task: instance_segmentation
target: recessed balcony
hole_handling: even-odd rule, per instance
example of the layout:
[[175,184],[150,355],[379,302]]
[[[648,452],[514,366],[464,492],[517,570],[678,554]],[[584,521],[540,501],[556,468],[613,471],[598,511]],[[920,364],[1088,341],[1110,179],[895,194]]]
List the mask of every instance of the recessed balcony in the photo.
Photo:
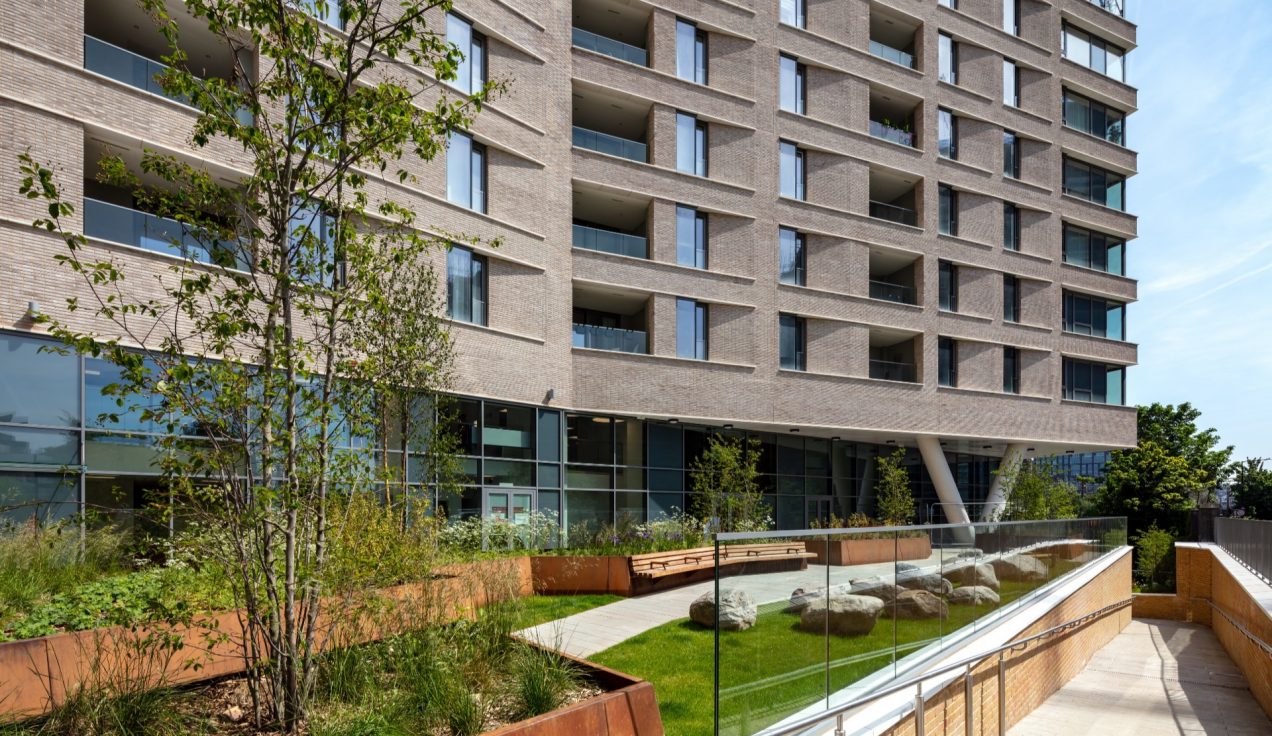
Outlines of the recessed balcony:
[[648,299],[647,295],[588,284],[575,286],[573,298],[573,347],[638,354],[648,354],[647,309]]
[[869,294],[870,298],[904,304],[918,304],[915,273],[920,260],[913,255],[876,250],[870,252]]
[[918,69],[915,53],[915,41],[920,24],[909,18],[880,8],[872,7],[870,18],[870,33],[869,50],[872,55],[911,69]]
[[919,147],[919,138],[915,130],[915,120],[921,118],[919,100],[885,88],[872,87],[870,95],[869,132],[871,136],[909,147],[915,148]]
[[870,330],[869,363],[869,376],[873,379],[912,383],[917,383],[916,344],[921,338],[913,333],[885,328],[875,328]]
[[870,172],[869,217],[910,226],[917,226],[918,216],[916,207],[918,187],[914,178],[887,170],[872,168]]
[[649,201],[624,193],[576,185],[573,195],[573,214],[572,247],[643,259],[649,258],[649,246],[647,228]]
[[573,22],[572,43],[576,47],[598,53],[641,66],[648,66],[647,31],[649,20],[649,12],[639,6],[613,0],[576,0],[572,7]]
[[647,139],[650,106],[648,102],[584,85],[576,85],[572,92],[573,134],[572,146],[644,163],[649,161]]

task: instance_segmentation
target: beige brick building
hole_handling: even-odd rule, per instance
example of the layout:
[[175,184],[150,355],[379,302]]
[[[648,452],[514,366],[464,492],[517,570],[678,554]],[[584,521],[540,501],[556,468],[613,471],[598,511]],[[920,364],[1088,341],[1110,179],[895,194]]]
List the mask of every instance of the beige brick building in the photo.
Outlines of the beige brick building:
[[[450,260],[466,274],[454,327],[473,487],[459,497],[437,499],[449,514],[517,514],[534,507],[561,512],[568,523],[649,517],[689,504],[687,468],[706,431],[761,432],[765,480],[780,526],[795,527],[830,512],[870,511],[873,457],[894,445],[921,449],[910,460],[929,515],[939,501],[983,501],[1003,454],[1050,455],[1130,446],[1135,443],[1135,411],[1124,404],[1125,368],[1137,360],[1124,320],[1137,285],[1125,275],[1125,244],[1137,234],[1124,189],[1137,164],[1124,130],[1137,94],[1122,78],[1137,32],[1111,0],[457,0],[454,15],[434,18],[468,45],[476,77],[511,80],[509,91],[485,109],[471,131],[480,166],[451,154],[414,166],[415,182],[375,181],[373,188],[418,210],[419,221],[501,243]],[[99,478],[137,477],[137,495],[152,491],[145,466],[88,428],[95,368],[82,360],[59,394],[60,414],[36,404],[22,383],[69,368],[33,351],[31,307],[60,314],[77,281],[51,261],[60,244],[30,229],[33,205],[17,197],[16,155],[26,149],[55,164],[89,234],[92,249],[115,253],[136,269],[164,269],[173,258],[104,223],[128,205],[87,185],[101,151],[148,147],[186,155],[193,112],[145,83],[161,48],[130,0],[46,0],[0,6],[0,235],[0,328],[9,348],[0,361],[0,449],[7,479],[31,494],[53,493],[47,465],[86,465],[79,487],[57,492],[92,500]],[[197,154],[229,175],[245,168],[241,152],[217,142]],[[230,64],[207,53],[208,75]],[[194,21],[189,42],[202,51]]]

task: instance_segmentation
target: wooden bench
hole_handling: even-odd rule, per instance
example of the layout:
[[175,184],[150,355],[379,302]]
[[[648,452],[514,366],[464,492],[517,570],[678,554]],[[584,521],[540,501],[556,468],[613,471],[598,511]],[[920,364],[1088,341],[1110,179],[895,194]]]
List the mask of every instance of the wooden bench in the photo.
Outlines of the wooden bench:
[[[658,578],[685,572],[712,568],[715,564],[715,549],[710,547],[634,555],[630,557],[630,570],[633,577],[642,578]],[[783,542],[739,545],[725,545],[720,548],[720,566],[774,560],[799,560],[816,558],[816,553],[807,551],[803,542]]]

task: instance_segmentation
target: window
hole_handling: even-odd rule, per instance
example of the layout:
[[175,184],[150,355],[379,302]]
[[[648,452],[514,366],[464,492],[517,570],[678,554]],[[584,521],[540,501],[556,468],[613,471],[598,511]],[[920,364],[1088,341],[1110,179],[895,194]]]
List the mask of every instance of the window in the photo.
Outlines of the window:
[[939,5],[953,9],[957,9],[957,0],[938,0]]
[[1008,33],[1018,36],[1020,35],[1020,0],[1003,0],[1003,30]]
[[958,379],[957,362],[957,343],[954,339],[947,337],[940,337],[938,341],[938,385],[946,387],[956,387]]
[[1063,254],[1064,262],[1069,264],[1093,269],[1117,275],[1125,274],[1124,263],[1125,241],[1119,238],[1092,231],[1065,223],[1064,228]]
[[779,336],[780,368],[799,371],[806,371],[806,361],[805,350],[806,346],[805,323],[803,318],[792,315],[782,314],[779,318]]
[[705,177],[707,173],[707,125],[697,119],[694,115],[677,112],[677,169],[683,172]]
[[1065,157],[1063,163],[1063,192],[1117,210],[1125,211],[1125,198],[1124,193],[1125,177],[1086,163]]
[[1020,179],[1021,163],[1021,145],[1018,137],[1014,132],[1005,130],[1003,134],[1003,172],[1004,176],[1015,179]]
[[1003,346],[1003,393],[1020,394],[1021,370],[1018,349],[1011,346]]
[[328,207],[319,201],[310,199],[306,202],[297,201],[292,213],[289,225],[289,242],[296,255],[297,275],[308,283],[333,287],[343,283],[342,263],[337,253],[337,217]]
[[800,63],[793,57],[781,53],[779,57],[780,103],[780,109],[802,115],[806,113],[806,70],[804,65]]
[[1003,101],[1006,106],[1019,107],[1020,103],[1019,89],[1020,87],[1020,72],[1015,62],[1009,59],[1003,59]]
[[486,259],[465,248],[452,245],[447,260],[448,314],[454,320],[482,325],[486,325]]
[[806,28],[807,18],[807,0],[780,0],[780,14],[779,19],[781,23],[794,26],[801,28]]
[[691,299],[678,298],[676,314],[676,341],[678,357],[702,360],[708,360],[707,306]]
[[806,175],[805,152],[794,144],[786,141],[779,141],[780,173],[780,196],[801,200],[806,200]]
[[957,192],[948,185],[938,185],[939,217],[938,229],[941,234],[957,236],[958,232],[957,214],[958,206]]
[[947,261],[940,261],[938,265],[939,285],[939,308],[944,311],[958,312],[958,267]]
[[1124,367],[1063,358],[1062,397],[1069,400],[1120,405],[1124,404],[1125,372]]
[[676,74],[678,78],[702,84],[707,84],[707,33],[697,28],[694,24],[677,18],[676,27]]
[[1086,32],[1066,24],[1062,28],[1062,53],[1065,58],[1119,81],[1124,81],[1124,50]]
[[676,212],[676,252],[678,264],[703,269],[707,268],[708,243],[707,214],[689,206],[677,205]]
[[792,229],[779,227],[779,265],[780,269],[779,278],[780,283],[794,284],[802,286],[806,284],[805,270],[806,266],[805,241],[804,235]]
[[447,197],[450,202],[481,212],[486,212],[486,147],[474,141],[471,136],[461,132],[453,132],[449,138],[447,152]]
[[1095,136],[1119,145],[1125,145],[1125,113],[1072,92],[1066,88],[1063,92],[1063,112],[1065,125],[1072,128]]
[[0,412],[0,423],[79,427],[81,414],[80,402],[81,382],[79,358],[73,355],[62,355],[49,351],[58,343],[17,335],[0,333]]
[[294,4],[301,10],[323,23],[339,29],[343,29],[343,23],[340,17],[341,5],[340,0],[294,0]]
[[1021,297],[1019,280],[1015,275],[1003,274],[1003,321],[1015,323],[1020,322],[1021,306]]
[[456,68],[456,78],[448,83],[467,94],[475,94],[481,91],[487,79],[485,45],[485,39],[483,35],[473,30],[472,23],[453,13],[448,13],[446,23],[447,42],[457,48],[462,56]]
[[1004,209],[1003,246],[1005,250],[1017,251],[1021,250],[1021,217],[1019,207],[1011,203],[1004,203]]
[[940,33],[938,39],[938,79],[952,84],[957,84],[957,68],[958,64],[957,51],[957,45],[950,35]]
[[943,157],[955,160],[957,159],[957,119],[951,111],[947,109],[939,108],[938,113],[938,154]]
[[1125,328],[1125,304],[1101,298],[1065,291],[1063,297],[1064,329],[1069,332],[1117,340],[1124,340]]

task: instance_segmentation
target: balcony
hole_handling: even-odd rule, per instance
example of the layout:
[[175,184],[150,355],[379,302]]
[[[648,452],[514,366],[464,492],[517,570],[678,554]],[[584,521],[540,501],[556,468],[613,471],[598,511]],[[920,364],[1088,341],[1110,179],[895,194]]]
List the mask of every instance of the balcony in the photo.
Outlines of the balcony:
[[575,223],[573,227],[572,245],[577,248],[643,259],[648,259],[648,241],[646,237],[593,227]]
[[869,204],[869,216],[875,218],[911,226],[917,226],[917,213],[913,209],[871,200]]
[[908,286],[882,281],[870,280],[869,285],[869,298],[904,304],[915,304],[914,290]]
[[870,12],[869,41],[868,47],[871,54],[875,56],[911,69],[917,69],[917,61],[914,54],[919,24],[911,17],[881,6],[872,6]]
[[921,118],[921,100],[888,88],[872,85],[869,98],[869,135],[911,148],[919,148],[919,137],[914,131],[914,121]]
[[914,147],[916,137],[914,133],[894,127],[882,122],[871,120],[869,127],[870,136],[883,139],[909,147]]
[[574,147],[582,148],[643,163],[648,163],[648,148],[646,144],[591,130],[574,125],[572,143]]
[[877,41],[871,40],[869,44],[870,53],[875,56],[912,69],[916,68],[915,58],[912,54],[893,48]]
[[869,257],[869,298],[897,303],[913,305],[918,303],[916,283],[920,259],[912,253],[872,248]]
[[872,167],[869,174],[869,217],[910,226],[918,226],[917,204],[919,187],[912,175],[880,167]]
[[573,346],[583,348],[640,354],[647,354],[647,333],[643,331],[574,323],[573,328]]
[[1098,7],[1114,14],[1120,17],[1125,17],[1125,0],[1087,0],[1092,4]]
[[572,43],[576,47],[605,55],[640,66],[648,66],[648,54],[647,50],[576,27],[572,30]]
[[915,383],[915,367],[913,363],[908,363],[879,360],[871,358],[869,362],[870,378],[880,380],[885,380]]
[[248,266],[248,255],[241,246],[229,242],[215,241],[210,245],[193,234],[188,226],[176,221],[92,198],[84,197],[84,234],[91,238],[119,243],[190,260],[246,270]]

